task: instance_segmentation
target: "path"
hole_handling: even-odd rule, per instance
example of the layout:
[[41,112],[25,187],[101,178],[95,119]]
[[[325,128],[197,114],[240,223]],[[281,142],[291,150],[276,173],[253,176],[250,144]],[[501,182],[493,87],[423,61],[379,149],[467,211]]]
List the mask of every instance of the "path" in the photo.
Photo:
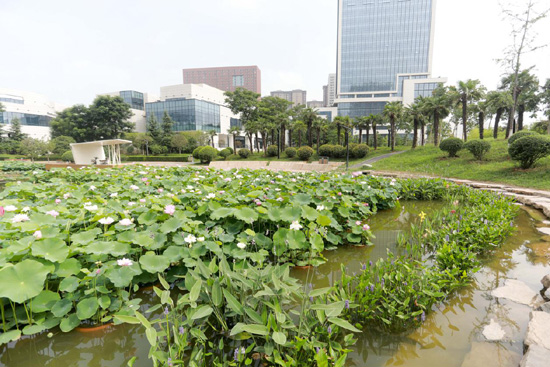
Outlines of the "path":
[[360,163],[354,165],[349,168],[360,168],[364,165],[368,164],[372,164],[381,160],[392,156],[395,155],[404,153],[406,151],[397,151],[399,152],[395,152],[378,156],[373,158],[368,159]]

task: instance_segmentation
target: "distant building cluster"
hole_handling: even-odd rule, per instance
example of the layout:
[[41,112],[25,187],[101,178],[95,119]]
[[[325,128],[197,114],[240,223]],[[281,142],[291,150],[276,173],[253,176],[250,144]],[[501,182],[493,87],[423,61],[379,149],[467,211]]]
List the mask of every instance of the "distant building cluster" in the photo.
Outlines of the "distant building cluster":
[[[338,0],[337,55],[336,73],[329,73],[327,83],[323,88],[323,100],[307,100],[307,91],[302,89],[272,91],[269,95],[287,100],[295,106],[304,105],[317,111],[319,115],[331,121],[337,116],[357,117],[381,113],[388,102],[401,101],[405,105],[411,104],[419,96],[429,96],[439,83],[447,82],[444,78],[431,77],[436,0],[394,0],[376,1]],[[217,131],[218,147],[227,146],[228,136],[226,132],[231,126],[240,126],[240,121],[225,105],[223,92],[244,88],[261,95],[261,72],[258,66],[228,66],[183,69],[183,84],[160,87],[160,97],[134,90],[124,90],[105,94],[112,96],[120,96],[133,110],[132,121],[137,132],[145,132],[148,120],[153,117],[160,121],[166,111],[174,121],[174,131],[198,130],[203,131]],[[0,88],[0,101],[6,110],[0,114],[0,126],[6,126],[18,117],[23,127],[23,131],[33,137],[44,138],[49,135],[49,123],[62,108],[41,95]]]

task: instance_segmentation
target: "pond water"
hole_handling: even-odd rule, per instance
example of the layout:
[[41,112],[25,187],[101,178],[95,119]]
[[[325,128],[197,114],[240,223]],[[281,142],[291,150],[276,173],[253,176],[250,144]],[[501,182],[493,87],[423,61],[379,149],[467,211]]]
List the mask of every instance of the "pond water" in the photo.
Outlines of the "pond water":
[[[537,222],[522,210],[516,222],[519,227],[518,231],[485,265],[476,275],[472,285],[455,294],[428,316],[422,327],[407,335],[386,335],[368,330],[360,336],[347,366],[467,367],[476,366],[490,367],[518,366],[522,351],[522,345],[529,317],[529,307],[491,298],[490,290],[504,284],[504,279],[513,278],[523,281],[536,290],[541,289],[540,280],[548,272],[549,259],[536,257],[525,245],[526,241],[536,243],[542,240],[535,228]],[[149,367],[153,364],[147,359],[149,346],[142,328],[135,325],[122,325],[101,331],[84,333],[75,331],[66,334],[54,329],[52,338],[45,334],[23,339],[0,348],[0,366],[13,367],[32,367],[37,366],[114,367],[125,366],[130,357],[137,356],[136,367]],[[303,270],[293,270],[292,275],[304,281],[313,283],[316,288],[330,285],[340,278],[340,263],[346,264],[348,271],[353,273],[360,270],[361,264],[385,256],[388,248],[397,253],[396,242],[399,233],[406,231],[411,221],[416,220],[421,211],[429,213],[440,208],[442,204],[431,202],[405,202],[400,207],[379,213],[370,220],[370,224],[377,238],[373,247],[351,247],[325,252],[327,263],[315,269]],[[510,335],[509,340],[503,343],[482,343],[481,329],[493,318],[498,319]],[[154,301],[153,291],[142,291],[137,295],[143,299],[142,311]]]

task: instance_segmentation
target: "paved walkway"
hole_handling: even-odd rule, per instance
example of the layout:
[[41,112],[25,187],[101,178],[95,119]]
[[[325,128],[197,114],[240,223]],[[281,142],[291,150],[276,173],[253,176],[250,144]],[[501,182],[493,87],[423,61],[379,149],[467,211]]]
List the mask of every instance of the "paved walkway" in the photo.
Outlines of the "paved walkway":
[[368,164],[372,164],[386,158],[396,155],[404,153],[406,151],[397,151],[399,152],[395,152],[387,154],[386,154],[372,158],[366,160],[360,163],[351,166],[351,168],[360,168],[364,165]]

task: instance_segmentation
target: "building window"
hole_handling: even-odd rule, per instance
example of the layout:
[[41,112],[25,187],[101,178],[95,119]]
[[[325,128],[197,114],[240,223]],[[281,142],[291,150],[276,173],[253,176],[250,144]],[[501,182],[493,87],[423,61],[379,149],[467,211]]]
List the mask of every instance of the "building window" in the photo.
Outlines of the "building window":
[[243,87],[244,85],[244,76],[242,75],[234,75],[233,78],[233,86],[236,87]]

